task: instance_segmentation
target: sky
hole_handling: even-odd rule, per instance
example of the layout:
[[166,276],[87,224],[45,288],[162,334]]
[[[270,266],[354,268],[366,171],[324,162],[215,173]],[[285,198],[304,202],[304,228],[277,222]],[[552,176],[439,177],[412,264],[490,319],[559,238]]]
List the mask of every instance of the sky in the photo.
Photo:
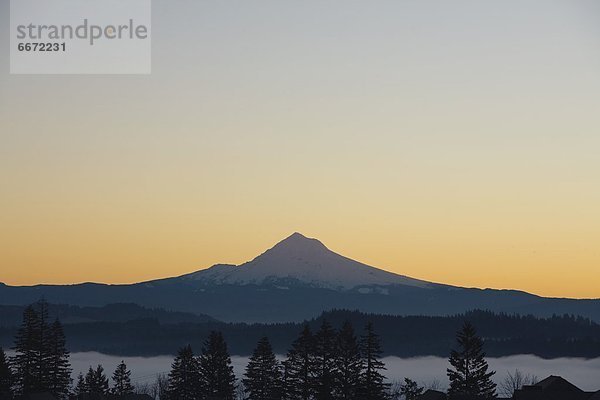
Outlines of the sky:
[[22,76],[9,74],[8,39],[8,0],[0,0],[0,281],[14,285],[84,282],[125,283],[178,275],[222,263],[242,264],[296,231],[321,240],[332,250],[364,263],[417,278],[463,286],[519,289],[548,296],[600,299],[600,3],[590,0],[453,1],[257,0],[250,2],[181,0],[153,2],[151,76]]

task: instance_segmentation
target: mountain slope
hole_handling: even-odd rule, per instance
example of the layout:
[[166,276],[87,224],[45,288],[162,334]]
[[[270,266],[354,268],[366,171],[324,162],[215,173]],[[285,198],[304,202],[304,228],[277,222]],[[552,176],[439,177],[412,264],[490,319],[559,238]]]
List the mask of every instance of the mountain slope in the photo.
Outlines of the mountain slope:
[[261,285],[269,283],[294,284],[304,284],[312,287],[339,290],[348,290],[360,286],[372,286],[403,285],[424,288],[432,287],[430,283],[381,270],[355,261],[333,252],[316,239],[309,239],[299,233],[295,233],[290,236],[253,260],[239,266],[223,265],[217,265],[207,269],[183,276],[182,279],[188,279],[216,285],[228,284],[235,285]]
[[600,322],[600,300],[584,300],[545,298],[519,291],[463,288],[431,283],[395,274],[365,265],[332,252],[317,240],[294,234],[251,261],[238,266],[218,265],[186,275],[128,285],[108,285],[89,283],[74,285],[39,285],[27,287],[17,287],[0,284],[0,304],[15,305],[27,304],[43,298],[52,303],[86,306],[101,306],[112,303],[134,303],[148,307],[158,307],[170,310],[206,314],[225,322],[283,322],[300,321],[331,309],[347,309],[373,313],[401,315],[448,315],[464,312],[475,308],[501,312],[528,314],[544,317],[566,313],[584,316]]

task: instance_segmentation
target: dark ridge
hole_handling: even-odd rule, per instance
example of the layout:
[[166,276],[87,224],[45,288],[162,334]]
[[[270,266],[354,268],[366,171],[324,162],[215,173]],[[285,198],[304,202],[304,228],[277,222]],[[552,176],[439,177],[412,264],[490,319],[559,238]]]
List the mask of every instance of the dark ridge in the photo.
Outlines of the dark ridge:
[[[338,329],[345,320],[352,322],[359,336],[367,322],[372,321],[381,338],[385,355],[404,357],[424,356],[428,355],[446,357],[455,345],[455,333],[466,319],[472,322],[485,341],[485,349],[488,356],[496,357],[520,354],[530,354],[545,358],[567,357],[600,358],[600,325],[587,318],[570,315],[557,315],[546,318],[532,316],[476,310],[450,316],[399,316],[362,313],[358,311],[331,310],[305,322],[316,331],[324,318]],[[303,323],[246,324],[242,323],[227,323],[211,320],[203,322],[179,321],[174,317],[165,318],[163,313],[163,319],[142,316],[138,319],[123,321],[108,320],[88,322],[66,323],[65,327],[70,351],[97,351],[109,354],[128,356],[149,356],[174,353],[183,345],[188,343],[199,349],[211,330],[222,331],[233,354],[248,356],[261,336],[268,336],[276,352],[283,354],[301,330]],[[0,346],[11,347],[17,327],[0,327]]]

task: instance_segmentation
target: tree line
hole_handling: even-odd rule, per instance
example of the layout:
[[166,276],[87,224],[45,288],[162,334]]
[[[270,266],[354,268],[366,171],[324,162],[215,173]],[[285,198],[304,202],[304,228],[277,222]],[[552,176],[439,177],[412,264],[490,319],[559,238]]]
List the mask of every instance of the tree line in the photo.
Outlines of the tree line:
[[[317,318],[307,321],[312,331],[317,331],[324,319],[338,328],[347,319],[356,327],[363,327],[370,321],[377,327],[386,355],[405,357],[432,355],[444,357],[453,345],[453,336],[465,319],[471,321],[486,340],[486,351],[489,356],[498,357],[514,354],[533,354],[544,358],[575,357],[595,358],[600,356],[600,325],[588,319],[567,315],[544,318],[476,311],[450,316],[396,316],[369,314],[344,310],[336,310],[323,313]],[[181,343],[190,343],[193,348],[200,349],[211,330],[221,331],[227,339],[230,351],[241,356],[249,356],[260,338],[267,335],[276,354],[284,354],[302,327],[303,323],[262,324],[227,323],[214,321],[200,323],[185,319],[179,319],[165,311],[153,314],[141,311],[138,317],[145,319],[135,320],[135,308],[123,305],[127,312],[123,312],[119,321],[98,321],[93,318],[104,318],[117,307],[110,307],[103,311],[66,313],[63,309],[61,319],[95,321],[70,323],[64,326],[71,351],[97,351],[122,356],[147,356],[167,354],[175,354]],[[0,327],[0,343],[10,347],[18,328],[14,315],[8,322],[15,326]],[[51,306],[50,315],[57,316],[57,306]]]
[[[316,399],[320,400],[345,399],[384,400],[388,398],[388,385],[382,372],[386,368],[380,359],[381,349],[378,337],[370,323],[366,326],[364,335],[357,337],[351,324],[345,323],[339,332],[325,321],[314,335],[306,324],[282,361],[277,359],[267,337],[261,337],[248,363],[241,383],[246,400],[291,400]],[[194,400],[234,400],[236,396],[236,381],[225,341],[221,332],[212,332],[206,341],[199,356],[195,356],[190,345],[182,348],[175,359],[169,377],[169,385],[166,395],[167,399]]]
[[[367,322],[362,334],[358,335],[349,321],[344,322],[339,330],[324,319],[314,333],[308,324],[304,325],[283,359],[277,359],[268,337],[262,337],[256,345],[240,382],[236,380],[228,347],[223,334],[213,330],[204,342],[199,354],[195,355],[191,345],[186,345],[179,350],[167,378],[161,382],[154,396],[164,400],[366,400],[416,399],[425,390],[409,378],[393,389],[384,374],[385,366],[381,358],[383,352],[380,339],[371,322]],[[118,365],[112,375],[112,387],[102,365],[90,367],[85,375],[80,373],[73,385],[66,341],[60,321],[49,322],[47,316],[47,303],[41,301],[24,309],[22,324],[15,338],[15,355],[8,358],[0,348],[0,398],[14,398],[31,393],[48,392],[58,399],[77,398],[86,394],[122,396],[139,392],[131,382],[131,372],[123,361]],[[457,348],[451,351],[447,373],[450,383],[448,393],[449,399],[488,399],[496,396],[496,386],[491,379],[495,372],[488,370],[482,341],[471,324],[466,322],[457,334]]]

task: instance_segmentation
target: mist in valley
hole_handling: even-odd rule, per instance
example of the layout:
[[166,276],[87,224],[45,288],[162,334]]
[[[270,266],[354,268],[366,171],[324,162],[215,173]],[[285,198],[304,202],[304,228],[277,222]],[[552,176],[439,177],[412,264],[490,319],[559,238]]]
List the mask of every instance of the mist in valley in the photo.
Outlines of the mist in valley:
[[[494,358],[488,358],[490,368],[497,372],[494,379],[497,383],[503,380],[509,372],[514,372],[516,368],[525,373],[534,375],[541,379],[551,375],[560,375],[582,389],[591,391],[600,389],[600,358],[591,359],[569,358],[544,359],[529,355],[517,355],[508,357]],[[168,374],[174,357],[169,355],[150,357],[121,357],[93,352],[71,353],[71,361],[74,379],[79,372],[85,372],[91,366],[102,364],[108,375],[112,373],[120,361],[124,360],[132,372],[132,381],[136,384],[152,383],[158,374]],[[427,387],[446,389],[448,382],[446,375],[447,359],[439,357],[428,356],[411,358],[387,357],[383,359],[387,368],[386,375],[391,382],[408,377]],[[249,357],[232,356],[232,362],[237,378],[242,376]],[[278,357],[283,360],[283,355]]]

